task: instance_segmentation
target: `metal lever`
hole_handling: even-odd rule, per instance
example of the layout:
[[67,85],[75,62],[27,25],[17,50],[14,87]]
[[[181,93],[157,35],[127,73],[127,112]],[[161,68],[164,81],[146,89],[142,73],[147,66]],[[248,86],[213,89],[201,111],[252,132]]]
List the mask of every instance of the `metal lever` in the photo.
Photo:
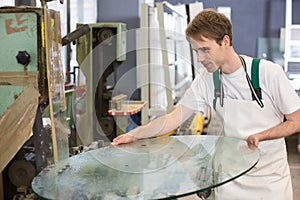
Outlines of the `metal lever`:
[[89,33],[90,29],[89,25],[84,25],[80,27],[74,31],[68,34],[62,38],[62,46],[66,45],[74,41],[84,35],[88,33]]
[[[47,2],[55,1],[53,0],[40,0],[42,5],[45,6]],[[60,0],[60,3],[63,4],[64,2],[64,0]]]

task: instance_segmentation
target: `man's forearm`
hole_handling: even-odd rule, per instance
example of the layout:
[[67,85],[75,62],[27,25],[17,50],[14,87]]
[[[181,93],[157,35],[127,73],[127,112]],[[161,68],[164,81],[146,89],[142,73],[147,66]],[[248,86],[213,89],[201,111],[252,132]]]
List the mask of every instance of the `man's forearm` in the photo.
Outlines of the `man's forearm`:
[[166,118],[166,116],[162,116],[162,117],[156,119],[145,125],[141,126],[138,127],[127,133],[127,134],[135,137],[139,139],[143,138],[154,137],[158,136],[163,135],[176,128],[172,129],[173,126],[170,126],[170,125],[165,118]]
[[276,139],[289,136],[300,131],[300,120],[299,122],[291,121],[288,120],[274,127],[262,132],[258,134],[259,140],[260,141],[275,139]]
[[138,127],[135,129],[127,133],[127,134],[135,137],[139,139],[142,138],[154,137],[163,135],[169,133],[169,132],[174,130],[179,127],[181,123],[187,119],[191,115],[193,111],[186,108],[182,108],[180,105],[179,107],[175,107],[175,109],[170,113],[162,116],[152,121],[145,125]]
[[286,121],[285,121],[278,125],[262,132],[251,135],[246,139],[248,143],[257,147],[260,141],[275,139],[276,139],[289,136],[300,131],[300,109],[298,109],[298,110],[292,113],[293,114],[286,115]]

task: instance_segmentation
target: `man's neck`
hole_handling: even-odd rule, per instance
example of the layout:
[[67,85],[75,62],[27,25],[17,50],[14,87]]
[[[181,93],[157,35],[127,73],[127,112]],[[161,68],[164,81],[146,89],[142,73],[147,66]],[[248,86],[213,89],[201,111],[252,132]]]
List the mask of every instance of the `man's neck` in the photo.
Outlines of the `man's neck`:
[[220,69],[222,72],[222,73],[226,74],[230,74],[234,72],[239,69],[242,65],[241,61],[240,60],[239,55],[234,52],[230,54],[229,53],[226,57],[226,60],[224,64]]

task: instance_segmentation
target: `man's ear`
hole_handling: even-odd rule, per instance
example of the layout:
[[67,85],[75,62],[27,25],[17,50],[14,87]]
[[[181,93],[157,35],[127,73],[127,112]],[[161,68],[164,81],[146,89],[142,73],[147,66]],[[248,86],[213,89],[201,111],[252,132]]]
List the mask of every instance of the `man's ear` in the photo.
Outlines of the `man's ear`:
[[228,35],[224,35],[224,36],[222,41],[225,46],[228,46],[226,45],[230,46],[230,37]]

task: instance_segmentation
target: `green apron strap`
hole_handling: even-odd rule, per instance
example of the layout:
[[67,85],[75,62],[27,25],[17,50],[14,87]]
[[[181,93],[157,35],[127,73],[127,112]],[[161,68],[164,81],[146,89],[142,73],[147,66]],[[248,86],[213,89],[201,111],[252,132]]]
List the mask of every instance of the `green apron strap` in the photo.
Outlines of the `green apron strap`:
[[214,86],[215,90],[214,88],[214,95],[213,106],[215,110],[216,108],[216,102],[218,97],[220,97],[220,85],[219,74],[219,70],[218,70],[214,72],[213,71],[213,76]]
[[252,83],[256,93],[260,100],[261,99],[262,99],[261,89],[259,83],[259,67],[260,59],[258,58],[253,58],[252,63],[251,73],[251,77]]

